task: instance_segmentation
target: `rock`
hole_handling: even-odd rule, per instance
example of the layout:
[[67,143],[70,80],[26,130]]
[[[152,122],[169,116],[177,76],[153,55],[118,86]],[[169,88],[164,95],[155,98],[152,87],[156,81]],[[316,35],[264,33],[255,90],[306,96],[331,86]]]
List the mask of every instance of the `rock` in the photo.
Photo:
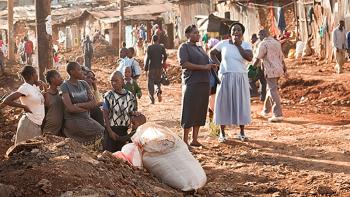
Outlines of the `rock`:
[[38,149],[32,149],[31,153],[36,154],[34,153],[39,153],[40,150]]
[[49,180],[45,179],[40,180],[37,184],[36,187],[38,187],[43,191],[46,193],[49,193],[51,188],[51,184]]
[[327,186],[324,186],[320,185],[319,187],[318,185],[317,192],[318,194],[323,195],[332,195],[336,193],[336,192],[332,190],[333,189]]
[[272,194],[272,197],[281,197],[282,196],[280,192],[276,192]]
[[106,192],[109,197],[113,197],[116,196],[115,192],[112,190],[106,190]]
[[65,141],[62,141],[56,144],[57,149],[58,148],[63,147],[67,144],[66,143]]
[[334,101],[330,104],[333,105],[339,105],[340,103],[340,101],[338,100]]
[[153,190],[156,195],[156,196],[169,197],[173,196],[173,194],[172,194],[166,190],[162,188],[155,186],[154,185]]
[[213,197],[223,197],[225,196],[220,193],[215,193]]
[[32,140],[34,141],[23,142],[16,145],[11,146],[6,152],[6,153],[5,157],[8,158],[14,154],[19,153],[23,151],[31,151],[33,149],[38,149],[40,145],[44,144],[43,143],[42,141],[38,141]]
[[60,197],[72,197],[74,193],[73,191],[68,191],[62,194],[61,195]]
[[3,197],[14,197],[15,195],[16,188],[15,187],[11,185],[7,185],[3,184],[0,183],[0,196]]

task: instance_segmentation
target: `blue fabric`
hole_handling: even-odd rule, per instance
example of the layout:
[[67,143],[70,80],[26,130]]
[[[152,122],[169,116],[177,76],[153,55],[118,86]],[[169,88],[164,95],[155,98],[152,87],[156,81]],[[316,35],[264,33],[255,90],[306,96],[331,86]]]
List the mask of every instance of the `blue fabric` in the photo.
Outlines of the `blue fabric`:
[[104,110],[109,110],[110,107],[108,102],[107,99],[104,99],[103,105],[102,105]]
[[286,28],[286,23],[284,13],[283,8],[279,8],[279,13],[278,28],[282,31],[284,31]]
[[350,30],[347,34],[347,39],[348,45],[348,49],[350,49]]

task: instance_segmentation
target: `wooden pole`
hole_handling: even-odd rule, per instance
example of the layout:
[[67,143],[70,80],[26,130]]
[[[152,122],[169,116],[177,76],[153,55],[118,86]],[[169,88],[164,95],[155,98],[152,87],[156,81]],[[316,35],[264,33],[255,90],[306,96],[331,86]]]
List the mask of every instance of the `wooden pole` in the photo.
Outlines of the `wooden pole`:
[[298,5],[297,7],[297,2],[298,1],[294,0],[294,11],[295,21],[296,19],[295,23],[296,27],[295,26],[296,30],[296,41],[298,41],[299,37],[299,26],[298,28],[299,24],[298,9],[297,10]]
[[15,61],[14,41],[15,41],[14,35],[13,22],[13,15],[14,1],[12,0],[8,0],[8,34],[7,38],[8,44],[8,57],[11,63]]
[[[39,76],[41,80],[44,80],[44,73],[46,69],[51,69],[53,66],[53,60],[52,37],[51,14],[51,1],[47,0],[36,0],[35,2],[36,14],[36,30],[38,45],[38,58],[39,72]],[[51,31],[50,33],[50,29],[51,27]]]
[[124,32],[125,34],[124,27],[124,0],[120,0],[120,14],[119,29],[119,43],[120,47],[119,45],[120,49],[122,47],[121,45],[124,40]]

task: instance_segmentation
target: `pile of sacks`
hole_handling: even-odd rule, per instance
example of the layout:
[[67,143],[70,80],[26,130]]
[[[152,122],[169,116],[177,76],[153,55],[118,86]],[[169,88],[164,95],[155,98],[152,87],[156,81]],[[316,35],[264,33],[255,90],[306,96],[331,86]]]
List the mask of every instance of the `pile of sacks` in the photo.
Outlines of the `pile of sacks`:
[[124,159],[134,166],[140,168],[146,168],[151,173],[161,180],[164,183],[174,188],[184,191],[189,191],[196,190],[204,186],[207,179],[204,171],[200,164],[192,155],[188,149],[187,145],[176,135],[167,128],[151,123],[146,123],[138,128],[132,139],[132,143],[126,144],[121,151],[114,153],[114,156]]

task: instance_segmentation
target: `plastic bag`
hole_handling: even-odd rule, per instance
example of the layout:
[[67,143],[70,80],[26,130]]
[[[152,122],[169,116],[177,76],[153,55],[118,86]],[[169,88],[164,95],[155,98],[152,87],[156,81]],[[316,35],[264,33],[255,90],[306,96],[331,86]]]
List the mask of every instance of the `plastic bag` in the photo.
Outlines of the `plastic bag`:
[[142,153],[140,149],[137,145],[133,143],[130,143],[123,146],[121,151],[119,151],[113,154],[116,157],[127,161],[132,165],[136,167],[141,168],[143,167],[142,158]]
[[151,152],[166,153],[170,151],[175,148],[177,139],[178,138],[180,138],[174,134],[168,129],[164,127],[157,125],[153,123],[147,123],[137,128],[136,133],[132,136],[131,140],[135,143],[142,147],[145,152]]
[[138,144],[143,147],[144,152],[142,158],[144,167],[163,182],[174,188],[180,189],[183,191],[188,191],[198,189],[204,186],[207,179],[204,171],[200,164],[192,155],[188,149],[187,145],[175,134],[165,127],[150,123],[146,123],[137,129],[137,131],[132,138],[133,142]]

